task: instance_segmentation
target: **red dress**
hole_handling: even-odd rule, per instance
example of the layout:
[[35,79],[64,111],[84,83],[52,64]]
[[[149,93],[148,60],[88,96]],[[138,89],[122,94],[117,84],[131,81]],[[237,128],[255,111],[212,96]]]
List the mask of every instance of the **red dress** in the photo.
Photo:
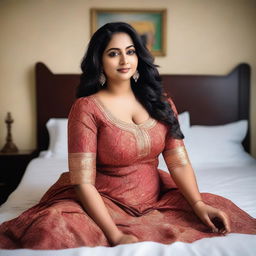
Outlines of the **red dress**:
[[[26,211],[18,217],[4,223],[0,227],[0,248],[60,249],[84,246],[109,246],[109,242],[102,231],[86,213],[79,202],[73,184],[84,183],[93,183],[101,195],[110,214],[119,229],[127,234],[133,234],[141,241],[153,241],[168,244],[176,241],[191,242],[206,237],[210,237],[220,235],[212,232],[209,228],[201,222],[175,185],[169,174],[158,169],[158,156],[162,151],[169,169],[178,165],[187,163],[183,141],[171,138],[167,134],[167,126],[151,117],[143,123],[138,125],[121,121],[113,116],[95,95],[77,99],[72,108],[69,117],[68,133],[69,151],[69,162],[70,172],[63,173],[59,179],[47,192],[38,204]],[[226,212],[230,219],[232,232],[237,233],[256,234],[256,220],[240,209],[229,200],[219,196],[207,193],[202,193],[202,197],[205,202]]]

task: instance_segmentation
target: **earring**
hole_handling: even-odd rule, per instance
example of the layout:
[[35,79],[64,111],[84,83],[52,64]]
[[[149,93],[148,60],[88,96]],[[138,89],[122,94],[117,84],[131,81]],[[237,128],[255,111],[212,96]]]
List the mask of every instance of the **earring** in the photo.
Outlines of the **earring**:
[[106,81],[106,78],[103,72],[101,72],[99,79],[99,84],[100,82],[101,86],[105,86],[104,85]]
[[136,84],[138,80],[140,76],[140,75],[138,71],[139,70],[136,70],[133,76],[133,78],[135,82]]

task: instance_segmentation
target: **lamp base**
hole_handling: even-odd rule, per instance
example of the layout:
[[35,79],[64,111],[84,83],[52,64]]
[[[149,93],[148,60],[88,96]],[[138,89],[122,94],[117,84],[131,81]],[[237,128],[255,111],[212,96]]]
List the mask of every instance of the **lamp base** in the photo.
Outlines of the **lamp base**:
[[12,142],[7,142],[4,146],[1,151],[3,153],[13,153],[18,152],[18,149],[16,145]]

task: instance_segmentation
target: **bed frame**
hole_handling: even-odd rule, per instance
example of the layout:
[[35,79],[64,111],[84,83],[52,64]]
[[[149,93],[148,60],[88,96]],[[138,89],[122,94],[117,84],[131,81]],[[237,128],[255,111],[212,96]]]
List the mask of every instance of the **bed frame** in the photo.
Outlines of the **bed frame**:
[[[225,75],[161,75],[165,90],[173,99],[179,112],[189,111],[192,125],[220,125],[244,119],[249,120],[250,76],[250,69],[249,65],[243,63],[234,68],[229,74]],[[67,118],[71,106],[75,99],[75,94],[76,88],[79,82],[79,74],[53,74],[44,63],[36,63],[36,95],[37,117],[37,151],[46,150],[48,146],[49,140],[48,134],[45,125],[48,119],[53,117],[58,118]],[[250,128],[243,143],[246,151],[250,153]]]

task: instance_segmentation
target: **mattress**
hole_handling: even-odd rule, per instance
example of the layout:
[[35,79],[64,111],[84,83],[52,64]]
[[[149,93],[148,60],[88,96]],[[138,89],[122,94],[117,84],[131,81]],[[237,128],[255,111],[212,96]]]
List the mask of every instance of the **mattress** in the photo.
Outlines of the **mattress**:
[[[68,255],[109,255],[113,256],[128,255],[155,255],[184,255],[212,255],[216,256],[221,255],[235,255],[256,256],[256,235],[235,234],[231,233],[224,237],[206,238],[200,240],[193,243],[186,243],[178,242],[168,245],[152,242],[142,242],[134,244],[124,245],[109,248],[103,247],[97,247],[93,248],[85,247],[61,250],[28,250],[24,249],[14,250],[0,250],[0,255],[6,256],[11,255],[15,256],[24,255],[59,255],[63,256]],[[253,217],[256,218],[256,160],[248,156],[243,163],[236,162],[221,164],[206,164],[194,166],[200,192],[207,192],[217,194],[225,197],[231,200],[237,205]],[[25,210],[37,203],[42,196],[46,191],[58,178],[61,173],[68,170],[66,158],[48,157],[38,157],[30,162],[19,186],[9,197],[7,201],[0,208],[0,223],[13,218],[17,216]],[[166,171],[167,169],[163,161],[160,156],[159,168]]]

